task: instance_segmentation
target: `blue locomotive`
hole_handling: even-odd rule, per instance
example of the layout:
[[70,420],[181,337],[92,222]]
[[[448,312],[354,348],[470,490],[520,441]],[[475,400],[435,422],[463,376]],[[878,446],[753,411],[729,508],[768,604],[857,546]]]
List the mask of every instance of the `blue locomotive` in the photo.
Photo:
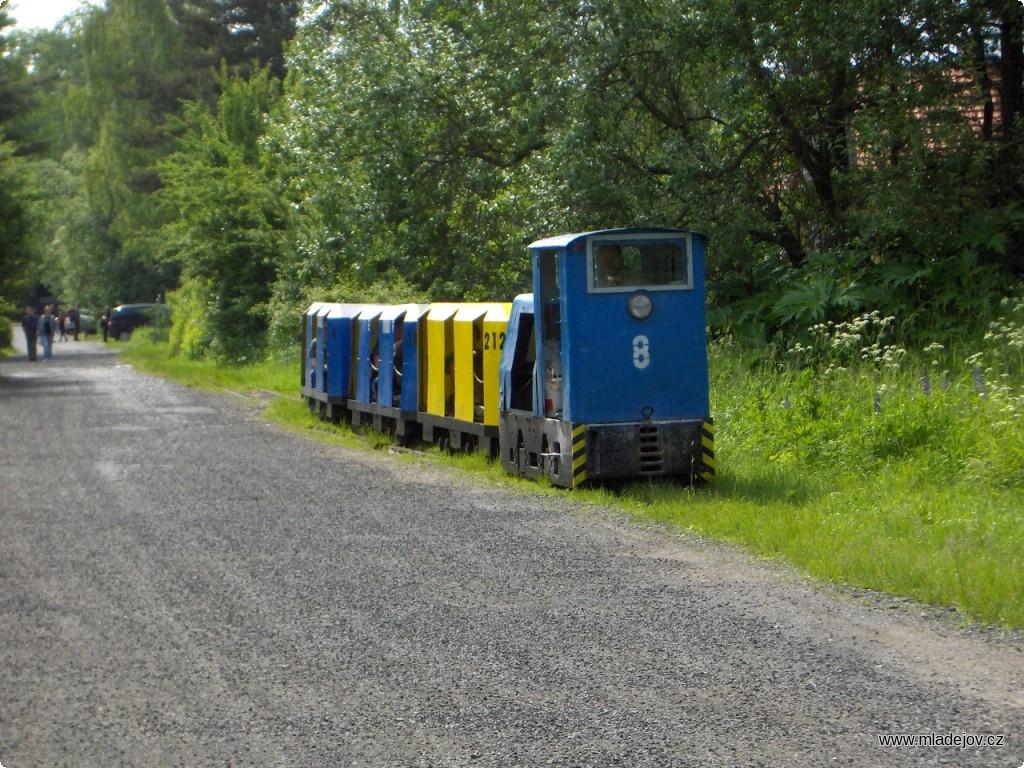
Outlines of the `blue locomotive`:
[[704,284],[704,237],[696,232],[659,228],[630,228],[563,235],[530,244],[534,290],[505,303],[405,305],[312,304],[304,314],[302,394],[323,419],[369,425],[407,440],[425,440],[448,450],[482,450],[499,459],[508,471],[571,488],[586,482],[662,476],[709,479],[714,472],[713,432],[709,403]]

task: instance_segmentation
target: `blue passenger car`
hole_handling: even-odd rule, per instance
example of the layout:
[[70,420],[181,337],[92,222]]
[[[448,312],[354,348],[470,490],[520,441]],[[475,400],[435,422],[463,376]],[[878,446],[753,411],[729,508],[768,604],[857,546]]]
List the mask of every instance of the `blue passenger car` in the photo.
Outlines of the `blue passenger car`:
[[355,336],[355,319],[361,305],[316,302],[308,308],[304,316],[303,339],[304,343],[302,392],[312,409],[318,410],[322,418],[339,421],[347,409],[347,403],[352,391],[352,371]]
[[316,318],[324,302],[315,302],[309,306],[303,315],[303,326],[302,330],[303,352],[301,363],[301,391],[303,396],[311,401],[315,393],[318,346]]
[[418,412],[418,376],[419,322],[428,307],[412,304],[399,305],[362,305],[357,307],[354,317],[354,383],[346,404],[353,423],[369,425],[378,430],[407,439],[417,438],[421,432]]
[[710,477],[714,466],[708,385],[703,236],[693,232],[656,228],[604,230],[539,240],[530,246],[534,279],[534,294],[517,298],[513,306],[501,368],[500,423],[501,458],[507,470],[533,477],[547,476],[553,483],[571,488],[587,480],[661,476]]
[[[381,314],[379,340],[379,381],[377,403],[383,409],[391,408],[406,412],[403,418],[414,420],[418,401],[417,376],[418,323],[420,315],[426,311],[426,306],[408,304],[387,307]],[[399,414],[390,414],[397,418]]]
[[351,398],[358,403],[367,404],[377,401],[377,390],[379,367],[379,323],[381,314],[386,307],[379,305],[364,305],[356,320],[357,333],[356,376],[354,394]]

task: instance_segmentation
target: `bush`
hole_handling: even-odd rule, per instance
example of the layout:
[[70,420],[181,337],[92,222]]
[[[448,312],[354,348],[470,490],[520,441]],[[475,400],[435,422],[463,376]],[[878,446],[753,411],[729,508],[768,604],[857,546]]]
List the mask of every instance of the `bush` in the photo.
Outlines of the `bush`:
[[167,301],[172,310],[172,324],[168,338],[172,354],[185,356],[192,359],[200,359],[210,355],[212,339],[209,327],[209,316],[204,297],[209,293],[195,277],[183,283],[179,290],[168,293]]
[[13,340],[12,324],[9,318],[5,317],[0,317],[0,349],[6,349],[12,346]]
[[981,483],[993,488],[1018,488],[1024,486],[1024,430],[1024,393],[1019,354],[1011,342],[1015,327],[1004,318],[987,337],[990,346],[960,361],[938,344],[916,353],[885,343],[883,320],[867,315],[850,324],[820,325],[811,330],[812,344],[797,344],[777,359],[748,366],[749,356],[723,339],[712,344],[712,411],[716,421],[720,452],[750,453],[773,463],[812,471],[857,473],[866,476],[902,463],[912,467],[915,472],[935,474],[950,483]]

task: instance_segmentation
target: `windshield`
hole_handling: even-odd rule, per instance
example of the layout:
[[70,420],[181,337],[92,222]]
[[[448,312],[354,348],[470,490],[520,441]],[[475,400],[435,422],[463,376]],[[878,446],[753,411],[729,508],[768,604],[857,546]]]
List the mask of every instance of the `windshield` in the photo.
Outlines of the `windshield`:
[[594,239],[590,244],[590,257],[588,265],[591,292],[634,290],[640,288],[652,290],[683,289],[692,288],[689,252],[686,239],[672,238],[646,238],[642,240],[632,240]]

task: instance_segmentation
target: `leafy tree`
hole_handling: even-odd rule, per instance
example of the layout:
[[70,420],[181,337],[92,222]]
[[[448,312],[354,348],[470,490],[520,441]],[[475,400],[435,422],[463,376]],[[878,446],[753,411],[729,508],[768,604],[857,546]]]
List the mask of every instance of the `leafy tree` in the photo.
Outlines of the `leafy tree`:
[[301,0],[165,0],[185,40],[182,96],[193,101],[203,101],[212,105],[216,99],[216,79],[209,74],[219,69],[221,61],[240,74],[249,74],[263,66],[269,66],[272,77],[281,79],[285,76],[284,49],[295,33],[296,22],[301,4]]
[[73,144],[68,97],[69,89],[81,86],[83,81],[81,50],[70,30],[81,20],[80,16],[68,22],[64,32],[37,30],[12,34],[8,39],[10,51],[6,61],[18,63],[24,73],[24,86],[29,98],[23,100],[15,116],[5,123],[10,129],[10,136],[20,145],[20,154],[56,159]]
[[174,321],[177,335],[188,354],[218,356],[238,361],[261,351],[267,327],[267,307],[289,224],[288,210],[278,191],[260,144],[270,112],[279,97],[279,85],[264,68],[247,80],[228,76],[226,68],[221,74],[222,90],[215,112],[197,103],[187,103],[177,150],[159,165],[164,186],[158,196],[173,218],[160,234],[164,257],[184,265],[185,288],[178,297]]
[[11,128],[12,124],[28,109],[31,103],[31,86],[29,81],[26,63],[23,57],[19,55],[18,48],[5,29],[14,23],[5,10],[0,9],[0,125],[6,126],[8,138],[17,141],[20,137]]
[[219,40],[222,57],[231,65],[245,65],[254,63],[269,67],[270,75],[281,80],[286,74],[284,52],[286,44],[295,36],[296,24],[302,0],[215,0],[221,18]]
[[28,296],[32,278],[30,268],[33,257],[30,235],[32,221],[28,207],[22,195],[25,173],[24,162],[15,157],[13,142],[3,141],[0,132],[0,316],[7,314],[13,305],[19,304]]
[[303,267],[310,279],[329,283],[335,275],[364,274],[364,283],[394,269],[420,288],[442,298],[504,296],[528,284],[524,246],[545,224],[543,157],[567,84],[562,16],[549,4],[418,3],[389,9],[372,2],[333,3],[303,27],[292,55],[289,85],[290,121],[281,127],[277,144],[285,163],[294,170],[293,192],[308,215]]
[[50,194],[64,204],[58,207],[43,201],[50,238],[44,248],[51,273],[59,276],[56,286],[68,300],[84,301],[86,296],[98,298],[97,304],[150,300],[176,283],[176,273],[155,264],[149,241],[151,231],[160,223],[150,197],[160,183],[152,164],[170,149],[162,127],[166,112],[177,108],[176,84],[181,40],[162,0],[111,0],[105,9],[93,8],[80,15],[69,28],[67,45],[37,45],[34,53],[43,73],[57,84],[57,101],[41,101],[38,113],[50,118],[42,125],[62,125],[61,132],[50,132],[51,148],[45,152],[59,164],[62,171],[40,170],[40,182],[58,182]]
[[[938,316],[963,315],[985,295],[994,297],[999,271],[1016,270],[1019,193],[999,176],[1021,177],[1015,158],[1016,94],[1020,86],[1019,3],[866,2],[824,5],[803,0],[663,0],[641,4],[598,3],[587,31],[590,56],[581,63],[583,87],[561,157],[593,211],[624,211],[628,220],[641,221],[652,214],[666,223],[691,223],[710,232],[714,245],[715,300],[739,307],[739,316],[750,317],[738,275],[776,272],[774,283],[754,285],[757,322],[769,329],[821,317],[843,317],[868,304],[903,315],[904,327],[918,327]],[[980,130],[973,116],[998,93],[1002,112],[987,111],[991,131]],[[600,167],[616,191],[587,182]]]
[[[9,313],[13,304],[18,304],[29,294],[30,266],[34,256],[31,239],[32,223],[29,201],[25,195],[26,177],[26,163],[16,156],[18,144],[7,139],[7,129],[15,124],[29,104],[30,87],[24,62],[9,49],[7,35],[0,35],[0,317]],[[12,23],[6,11],[0,7],[0,33]]]
[[104,8],[90,8],[74,14],[59,31],[17,36],[16,57],[8,57],[30,72],[25,91],[33,98],[14,124],[25,152],[49,162],[30,165],[28,180],[39,222],[32,234],[43,257],[38,266],[54,278],[54,286],[65,298],[100,304],[152,299],[177,285],[180,266],[163,259],[158,234],[167,214],[153,198],[162,183],[156,166],[175,146],[167,127],[170,116],[180,114],[182,99],[215,104],[218,85],[214,70],[226,55],[230,62],[251,66],[250,56],[280,56],[280,46],[294,28],[295,3],[270,0],[263,5],[284,8],[283,30],[272,43],[242,51],[234,45],[235,34],[257,34],[262,41],[275,35],[262,21],[255,27],[244,13],[229,24],[230,6],[222,0],[109,0]]
[[[38,227],[62,262],[52,270],[84,296],[86,279],[153,293],[175,284],[179,265],[188,279],[182,305],[236,312],[229,321],[262,335],[265,313],[285,318],[312,292],[339,297],[375,296],[389,283],[400,296],[505,298],[528,285],[524,244],[556,231],[636,224],[693,226],[709,233],[716,323],[760,336],[794,332],[819,319],[841,320],[875,308],[898,318],[901,333],[963,334],[1024,270],[1021,136],[1024,105],[1024,8],[1015,0],[870,0],[834,5],[795,0],[524,1],[338,0],[309,5],[285,63],[280,58],[298,9],[292,0],[109,0],[107,7],[82,13],[67,27],[68,37],[22,40],[5,64],[31,73],[29,93],[53,92],[5,124],[23,152],[48,161],[29,164],[28,189],[52,184],[56,194],[32,204],[34,213],[61,224]],[[285,104],[268,128],[259,78],[285,72]],[[188,338],[233,357],[214,329]],[[285,180],[291,208],[282,204],[276,178]],[[184,98],[191,102],[184,121],[174,121]],[[220,80],[205,74],[223,60]]]

